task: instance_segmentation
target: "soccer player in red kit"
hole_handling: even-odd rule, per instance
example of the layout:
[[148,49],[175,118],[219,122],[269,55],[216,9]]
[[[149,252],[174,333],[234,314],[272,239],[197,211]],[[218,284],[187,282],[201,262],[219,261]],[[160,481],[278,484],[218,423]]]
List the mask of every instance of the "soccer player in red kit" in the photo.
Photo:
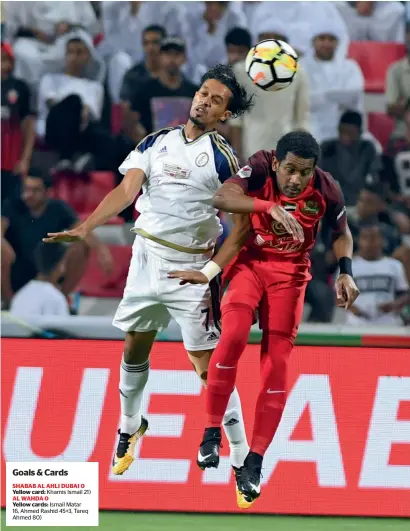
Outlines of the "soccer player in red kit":
[[[256,310],[258,311],[260,327],[263,332],[261,346],[261,387],[257,401],[251,448],[242,468],[235,470],[239,507],[248,508],[260,494],[260,481],[263,457],[273,438],[282,416],[286,400],[287,365],[302,316],[305,290],[310,277],[309,251],[313,246],[321,218],[333,231],[333,249],[339,263],[340,273],[336,281],[337,304],[348,308],[360,294],[352,277],[351,263],[353,243],[346,219],[346,210],[341,189],[332,176],[318,168],[319,147],[313,136],[306,132],[291,132],[279,139],[276,152],[260,151],[253,155],[238,173],[226,181],[215,195],[213,205],[223,211],[242,215],[237,222],[249,225],[246,242],[234,261],[223,246],[214,259],[215,271],[206,271],[212,276],[225,267],[224,276],[229,285],[222,299],[222,335],[211,359],[208,371],[207,406],[208,422],[200,448],[202,467],[218,467],[221,438],[221,423],[231,393],[235,385],[238,362],[246,346]],[[173,273],[185,282],[201,283],[210,281],[200,272],[186,271]]]

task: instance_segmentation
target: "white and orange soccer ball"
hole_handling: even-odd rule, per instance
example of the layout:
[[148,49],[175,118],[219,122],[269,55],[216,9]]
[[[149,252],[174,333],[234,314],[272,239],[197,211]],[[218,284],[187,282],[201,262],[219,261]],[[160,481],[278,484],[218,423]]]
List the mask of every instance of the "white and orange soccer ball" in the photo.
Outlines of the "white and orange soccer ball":
[[276,91],[281,90],[289,86],[293,81],[297,73],[298,67],[298,57],[294,49],[288,43],[278,40],[272,40],[268,39],[260,42],[249,50],[245,64],[246,72],[255,85],[266,91]]

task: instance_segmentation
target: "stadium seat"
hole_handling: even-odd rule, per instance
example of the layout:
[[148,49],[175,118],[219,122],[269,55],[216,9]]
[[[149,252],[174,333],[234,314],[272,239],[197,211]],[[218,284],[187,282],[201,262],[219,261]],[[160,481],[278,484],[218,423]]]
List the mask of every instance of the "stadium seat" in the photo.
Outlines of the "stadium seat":
[[348,57],[357,61],[362,71],[365,81],[365,92],[382,93],[385,91],[385,84],[387,69],[392,63],[403,58],[406,54],[406,50],[404,44],[369,41],[354,41],[349,44]]
[[381,144],[383,149],[385,149],[395,126],[395,122],[391,117],[384,113],[380,112],[369,112],[368,115],[368,128],[370,132],[374,135]]
[[91,212],[96,208],[101,201],[115,186],[115,175],[111,172],[93,172],[83,175],[74,175],[68,172],[61,172],[55,176],[52,191],[52,195],[67,202],[79,215]]
[[91,252],[87,270],[80,283],[79,290],[82,295],[92,297],[121,298],[123,293],[128,272],[129,265],[132,253],[132,246],[109,246],[113,257],[114,269],[113,273],[107,277],[99,267],[97,257],[94,249]]

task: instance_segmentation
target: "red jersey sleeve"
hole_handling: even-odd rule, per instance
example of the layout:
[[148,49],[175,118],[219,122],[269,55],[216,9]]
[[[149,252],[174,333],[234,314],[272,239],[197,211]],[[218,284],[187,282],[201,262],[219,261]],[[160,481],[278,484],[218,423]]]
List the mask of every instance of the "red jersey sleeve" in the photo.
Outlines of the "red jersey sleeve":
[[347,217],[344,197],[340,185],[331,175],[326,173],[325,176],[325,185],[323,191],[326,204],[326,209],[324,217],[324,220],[328,226],[332,230],[333,240],[337,239],[345,230],[347,225]]
[[225,181],[227,183],[233,183],[239,185],[244,189],[245,193],[258,190],[263,187],[272,170],[272,162],[273,156],[272,152],[264,151],[258,151],[248,159],[247,163],[233,176]]

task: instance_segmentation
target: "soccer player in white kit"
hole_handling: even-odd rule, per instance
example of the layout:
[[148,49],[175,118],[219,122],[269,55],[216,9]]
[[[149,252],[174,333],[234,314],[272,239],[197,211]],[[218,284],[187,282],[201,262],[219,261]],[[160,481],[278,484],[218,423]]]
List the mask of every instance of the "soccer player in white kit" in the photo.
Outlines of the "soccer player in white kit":
[[[113,474],[124,474],[134,459],[135,445],[148,429],[148,421],[141,414],[141,402],[144,388],[148,380],[150,351],[157,333],[167,327],[171,317],[180,325],[184,344],[190,360],[204,385],[210,357],[218,341],[220,333],[217,317],[219,301],[212,293],[212,282],[220,272],[217,263],[211,261],[217,239],[222,232],[217,210],[212,206],[212,198],[224,181],[236,173],[240,167],[236,155],[228,142],[214,130],[218,123],[242,114],[251,106],[252,100],[238,83],[230,67],[219,65],[203,76],[200,87],[193,100],[188,121],[185,126],[163,129],[147,136],[128,156],[119,168],[124,177],[120,185],[110,192],[86,221],[76,228],[62,233],[49,233],[46,242],[70,242],[84,239],[97,227],[105,223],[132,203],[142,188],[143,192],[135,205],[140,214],[133,230],[136,236],[124,295],[112,323],[126,333],[124,352],[120,370],[120,385],[121,417],[117,450],[113,460]],[[249,449],[244,428],[239,396],[236,388],[231,396],[223,422],[230,445],[231,464],[235,469],[241,467]],[[210,279],[210,284],[200,285],[184,284],[178,279],[167,276],[172,270],[201,270]],[[241,247],[240,223],[236,225],[224,244],[224,252],[233,257]],[[206,468],[206,462],[198,454],[198,464]]]

